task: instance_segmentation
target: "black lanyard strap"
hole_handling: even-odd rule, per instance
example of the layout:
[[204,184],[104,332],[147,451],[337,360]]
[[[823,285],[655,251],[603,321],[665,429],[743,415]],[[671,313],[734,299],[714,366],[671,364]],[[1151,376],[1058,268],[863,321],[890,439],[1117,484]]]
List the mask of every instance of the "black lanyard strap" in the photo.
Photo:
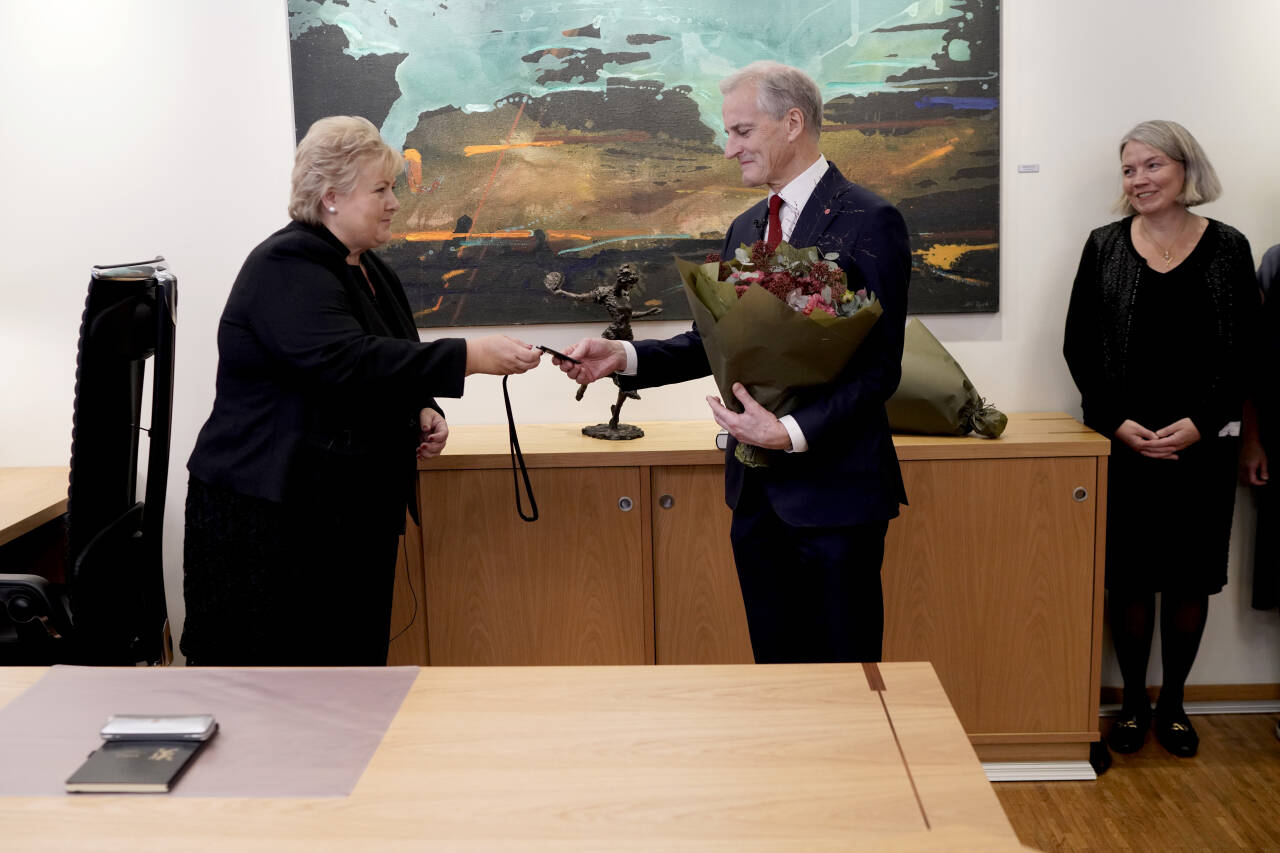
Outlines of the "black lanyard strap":
[[[526,465],[520,448],[507,386],[508,376],[503,376],[502,385],[509,429],[509,445],[512,464],[513,482],[516,494],[517,511],[523,521],[532,522],[538,520],[539,515]],[[517,465],[524,482],[524,488],[529,500],[531,515],[526,515],[523,508],[521,496],[520,483],[516,475]]]

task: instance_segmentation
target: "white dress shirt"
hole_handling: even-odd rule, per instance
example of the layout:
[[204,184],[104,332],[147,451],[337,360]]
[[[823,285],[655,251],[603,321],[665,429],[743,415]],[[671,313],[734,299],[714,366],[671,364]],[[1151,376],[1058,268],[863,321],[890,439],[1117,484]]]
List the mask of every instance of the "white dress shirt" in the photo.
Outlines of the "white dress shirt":
[[[817,185],[828,170],[828,162],[821,153],[812,165],[782,188],[778,194],[784,202],[779,210],[779,217],[782,228],[782,239],[789,242],[799,217]],[[790,414],[778,419],[790,435],[792,447],[786,452],[805,452],[808,448],[807,442],[799,426]],[[628,341],[621,341],[626,354],[626,366],[622,373],[626,375],[635,375],[638,369],[637,353],[633,344]]]

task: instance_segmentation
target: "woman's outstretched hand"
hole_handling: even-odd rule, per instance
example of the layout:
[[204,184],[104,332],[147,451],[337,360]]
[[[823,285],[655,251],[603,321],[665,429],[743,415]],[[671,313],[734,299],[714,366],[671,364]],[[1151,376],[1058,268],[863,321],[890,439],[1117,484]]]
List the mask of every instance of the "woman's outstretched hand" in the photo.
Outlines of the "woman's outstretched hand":
[[538,365],[542,352],[529,345],[505,335],[493,335],[479,338],[467,340],[466,375],[476,374],[505,375],[524,373]]

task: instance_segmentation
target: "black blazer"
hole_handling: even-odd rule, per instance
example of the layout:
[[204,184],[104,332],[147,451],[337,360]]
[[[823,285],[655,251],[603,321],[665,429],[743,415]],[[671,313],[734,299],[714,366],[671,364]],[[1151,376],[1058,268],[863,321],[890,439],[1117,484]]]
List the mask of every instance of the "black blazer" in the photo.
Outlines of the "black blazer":
[[199,434],[187,469],[206,483],[272,501],[285,501],[299,489],[313,490],[317,483],[331,483],[334,491],[349,490],[358,478],[370,489],[388,489],[399,498],[416,465],[415,450],[419,437],[417,414],[422,407],[438,408],[433,396],[460,397],[463,391],[467,345],[462,338],[420,343],[400,280],[372,251],[361,256],[378,291],[376,303],[358,268],[346,264],[347,248],[325,227],[292,222],[251,251],[234,283],[219,324],[217,384],[212,413]]
[[[850,525],[895,518],[906,496],[884,406],[900,380],[908,285],[911,269],[907,229],[899,210],[873,193],[850,182],[831,164],[801,213],[789,242],[796,247],[818,246],[823,253],[836,252],[851,289],[865,288],[879,299],[885,311],[837,381],[805,391],[800,405],[792,414],[810,446],[806,453],[772,453],[769,467],[750,478],[761,485],[776,514],[786,523],[798,526]],[[628,385],[647,387],[707,376],[711,372],[696,325],[691,331],[663,341],[636,342],[638,373]],[[768,202],[764,199],[734,220],[721,251],[726,258],[741,244],[763,239]],[[744,488],[744,467],[734,458],[732,437],[726,456],[726,503],[735,509]]]

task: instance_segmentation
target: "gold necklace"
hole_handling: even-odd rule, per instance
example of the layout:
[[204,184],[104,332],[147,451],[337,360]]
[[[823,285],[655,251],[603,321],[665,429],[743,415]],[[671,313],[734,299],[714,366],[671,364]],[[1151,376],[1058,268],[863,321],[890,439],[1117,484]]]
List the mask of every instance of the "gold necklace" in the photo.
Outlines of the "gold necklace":
[[1147,239],[1161,251],[1163,259],[1167,267],[1171,266],[1172,253],[1172,249],[1175,248],[1182,232],[1191,216],[1186,214],[1174,235],[1173,239],[1170,243],[1168,248],[1161,246],[1154,238],[1145,224],[1145,217],[1140,217],[1139,222]]

